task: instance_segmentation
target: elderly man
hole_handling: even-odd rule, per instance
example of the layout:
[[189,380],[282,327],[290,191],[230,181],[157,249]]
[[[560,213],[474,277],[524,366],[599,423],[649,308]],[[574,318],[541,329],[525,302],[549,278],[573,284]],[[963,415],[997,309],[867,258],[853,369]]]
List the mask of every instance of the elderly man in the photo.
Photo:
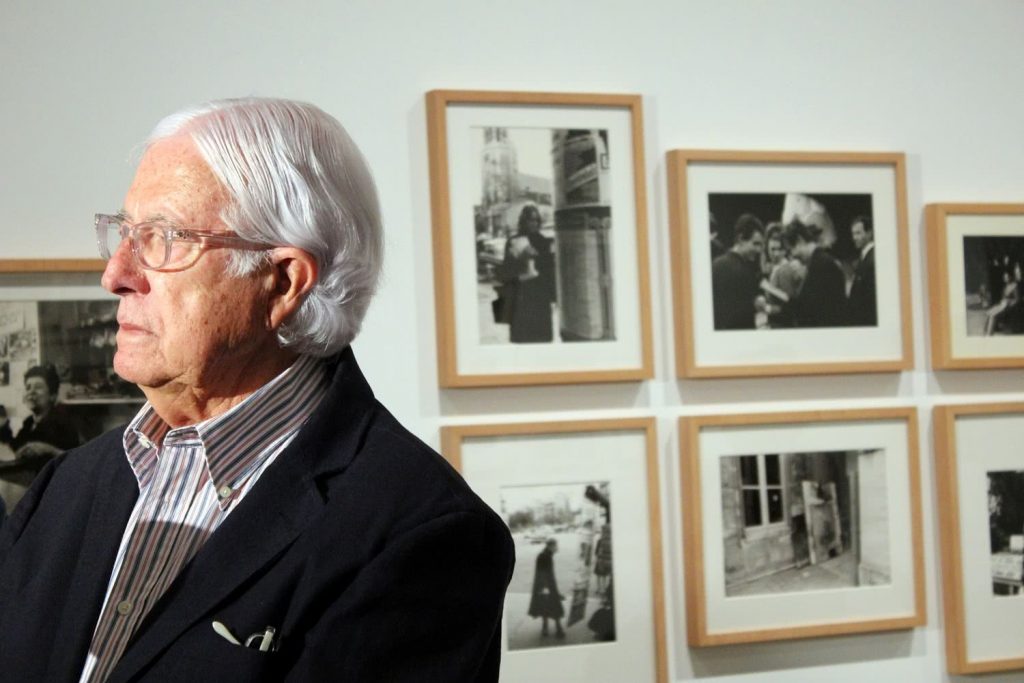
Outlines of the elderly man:
[[143,389],[148,401],[131,423],[52,460],[0,531],[0,671],[13,681],[472,681],[497,679],[503,594],[510,576],[513,550],[504,524],[438,455],[411,435],[373,398],[350,349],[377,282],[383,243],[375,188],[361,155],[338,122],[312,105],[278,100],[247,99],[214,102],[167,117],[153,132],[120,213],[95,219],[100,251],[109,260],[101,284],[120,298],[115,371]]

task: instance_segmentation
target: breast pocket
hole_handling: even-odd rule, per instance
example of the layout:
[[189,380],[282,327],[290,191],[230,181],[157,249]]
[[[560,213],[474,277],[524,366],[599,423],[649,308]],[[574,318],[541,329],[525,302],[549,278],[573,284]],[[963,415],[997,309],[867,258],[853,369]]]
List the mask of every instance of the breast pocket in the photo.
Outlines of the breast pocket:
[[[279,681],[284,677],[284,657],[281,652],[270,651],[262,652],[254,647],[233,644],[215,632],[209,620],[189,630],[165,651],[156,666],[147,673],[143,680],[166,681],[180,681],[184,683],[196,683],[200,681],[244,681],[248,683]],[[236,633],[237,638],[244,643],[248,633]]]

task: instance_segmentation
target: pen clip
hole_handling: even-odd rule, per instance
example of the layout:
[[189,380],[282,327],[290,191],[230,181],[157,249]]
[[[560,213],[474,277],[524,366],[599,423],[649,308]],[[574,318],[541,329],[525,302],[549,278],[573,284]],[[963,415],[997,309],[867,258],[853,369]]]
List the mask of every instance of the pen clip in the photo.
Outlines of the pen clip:
[[215,632],[232,644],[241,646],[242,644],[231,632],[226,625],[219,621],[212,621],[212,627]]
[[276,629],[268,625],[263,631],[254,633],[247,638],[244,645],[249,648],[257,649],[261,652],[269,652],[277,650],[277,643],[275,640]]

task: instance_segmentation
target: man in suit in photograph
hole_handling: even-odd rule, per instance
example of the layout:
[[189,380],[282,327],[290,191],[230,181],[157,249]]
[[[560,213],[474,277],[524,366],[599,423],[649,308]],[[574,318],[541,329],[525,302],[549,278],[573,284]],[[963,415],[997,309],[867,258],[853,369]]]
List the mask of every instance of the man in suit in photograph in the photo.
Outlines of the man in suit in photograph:
[[97,240],[106,265],[101,284],[120,298],[115,371],[141,387],[148,401],[130,423],[51,460],[0,530],[0,673],[11,681],[497,681],[501,643],[501,609],[514,558],[508,529],[443,459],[402,427],[374,398],[350,348],[377,285],[383,242],[377,194],[365,160],[337,121],[311,104],[252,98],[211,102],[173,115],[157,124],[118,214],[96,216]]
[[716,330],[755,330],[755,319],[760,291],[761,272],[759,262],[764,246],[764,226],[756,216],[748,213],[742,215],[737,219],[734,230],[734,241],[730,250],[712,261],[712,286],[714,326]]
[[851,326],[877,326],[877,308],[874,251],[872,219],[866,216],[857,216],[851,224],[851,234],[853,242],[858,251],[858,258],[855,264],[854,275],[849,294],[848,309]]

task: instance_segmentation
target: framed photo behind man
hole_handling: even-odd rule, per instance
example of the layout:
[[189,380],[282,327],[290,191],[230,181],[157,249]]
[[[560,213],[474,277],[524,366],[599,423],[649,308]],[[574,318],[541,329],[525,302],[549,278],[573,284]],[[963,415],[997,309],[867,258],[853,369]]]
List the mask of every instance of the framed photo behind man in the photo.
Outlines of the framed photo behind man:
[[0,273],[0,413],[0,495],[8,512],[12,511],[39,470],[58,453],[85,442],[130,419],[144,402],[138,387],[123,381],[113,372],[117,301],[98,292],[99,273],[59,272],[64,266],[61,261],[50,262],[51,271],[26,274]]
[[681,377],[713,377],[897,371],[913,365],[909,307],[905,182],[901,153],[826,153],[677,150],[668,153],[674,299],[675,303],[677,373]]

